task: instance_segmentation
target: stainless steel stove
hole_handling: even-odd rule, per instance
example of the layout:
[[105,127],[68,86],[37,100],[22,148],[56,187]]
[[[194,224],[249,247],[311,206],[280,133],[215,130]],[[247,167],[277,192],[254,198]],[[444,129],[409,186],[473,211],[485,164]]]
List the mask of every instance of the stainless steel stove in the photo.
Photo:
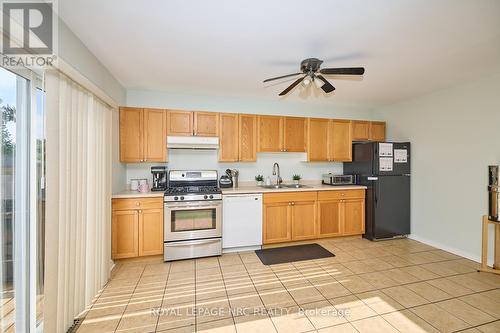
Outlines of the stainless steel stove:
[[218,186],[218,176],[216,170],[169,170],[168,186],[164,196],[164,260],[167,261],[217,255],[221,255],[222,251],[221,235],[222,199],[222,194]]

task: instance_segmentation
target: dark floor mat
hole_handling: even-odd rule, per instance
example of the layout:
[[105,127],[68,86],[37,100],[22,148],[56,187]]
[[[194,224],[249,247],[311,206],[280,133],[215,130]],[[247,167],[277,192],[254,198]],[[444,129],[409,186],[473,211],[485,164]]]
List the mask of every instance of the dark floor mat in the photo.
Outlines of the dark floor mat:
[[314,243],[315,244],[309,244],[274,248],[258,250],[254,251],[264,265],[271,265],[306,260],[318,259],[336,256],[318,244]]

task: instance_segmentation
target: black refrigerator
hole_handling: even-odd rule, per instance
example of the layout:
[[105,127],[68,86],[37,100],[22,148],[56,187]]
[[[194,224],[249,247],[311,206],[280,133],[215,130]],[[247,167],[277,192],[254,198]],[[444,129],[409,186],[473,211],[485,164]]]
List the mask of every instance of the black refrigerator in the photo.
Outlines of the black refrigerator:
[[353,143],[352,162],[344,163],[344,174],[357,174],[357,184],[367,186],[365,210],[365,238],[376,240],[386,239],[409,235],[410,231],[410,142],[399,143],[393,142],[368,142],[366,143]]

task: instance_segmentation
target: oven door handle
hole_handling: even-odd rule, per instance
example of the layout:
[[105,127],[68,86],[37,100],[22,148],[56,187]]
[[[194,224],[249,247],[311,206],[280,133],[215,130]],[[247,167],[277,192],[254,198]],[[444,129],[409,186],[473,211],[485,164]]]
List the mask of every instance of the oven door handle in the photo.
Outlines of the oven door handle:
[[189,241],[171,242],[165,244],[169,247],[182,247],[194,245],[207,244],[220,242],[222,240],[219,238],[215,239],[206,239]]
[[183,203],[185,204],[165,204],[165,208],[168,209],[175,209],[179,208],[188,210],[195,209],[199,209],[204,208],[202,209],[211,208],[220,208],[222,205],[222,203],[213,204],[189,204]]

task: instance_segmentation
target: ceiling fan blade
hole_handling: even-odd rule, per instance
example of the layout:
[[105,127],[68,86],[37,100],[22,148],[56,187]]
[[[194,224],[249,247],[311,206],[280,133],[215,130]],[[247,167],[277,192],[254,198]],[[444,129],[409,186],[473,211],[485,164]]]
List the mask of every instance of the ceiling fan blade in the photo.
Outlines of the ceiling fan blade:
[[293,82],[292,84],[279,94],[279,96],[281,96],[285,95],[289,92],[301,82],[307,75],[306,75],[302,77]]
[[365,71],[366,70],[362,67],[355,67],[351,68],[328,68],[320,69],[320,73],[322,74],[329,75],[363,75]]
[[267,82],[274,80],[285,78],[298,75],[302,74],[304,73],[293,73],[295,74],[290,74],[277,77],[267,79],[263,81],[264,83]]
[[325,93],[329,93],[334,91],[335,89],[335,87],[321,75],[316,75],[316,78],[319,79],[325,83],[321,86],[321,88]]

